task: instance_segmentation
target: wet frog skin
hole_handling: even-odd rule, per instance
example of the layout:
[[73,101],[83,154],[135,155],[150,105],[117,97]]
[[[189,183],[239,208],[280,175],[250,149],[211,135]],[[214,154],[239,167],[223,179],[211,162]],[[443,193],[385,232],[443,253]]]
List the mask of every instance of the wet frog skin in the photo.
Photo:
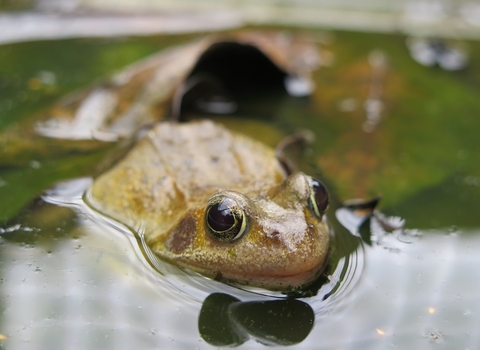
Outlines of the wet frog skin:
[[96,210],[117,220],[133,229],[142,231],[151,249],[161,258],[211,277],[231,282],[281,290],[299,287],[315,279],[321,271],[326,259],[329,245],[329,229],[322,215],[328,204],[328,194],[321,183],[302,173],[287,175],[272,149],[243,135],[230,132],[221,125],[206,120],[182,124],[167,122],[160,123],[146,133],[122,161],[95,181],[87,195],[87,200]]

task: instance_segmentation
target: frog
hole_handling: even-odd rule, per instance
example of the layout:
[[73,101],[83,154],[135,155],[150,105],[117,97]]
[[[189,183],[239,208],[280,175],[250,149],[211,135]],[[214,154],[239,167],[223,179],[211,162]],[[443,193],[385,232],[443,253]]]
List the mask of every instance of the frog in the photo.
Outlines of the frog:
[[186,122],[163,121],[144,132],[130,152],[112,168],[94,181],[85,197],[89,205],[99,212],[116,220],[133,230],[141,231],[148,246],[161,259],[178,266],[224,282],[276,290],[289,290],[301,288],[316,280],[326,267],[331,232],[325,214],[329,201],[327,189],[319,180],[286,166],[279,151],[247,136],[230,130],[220,123],[206,119]]

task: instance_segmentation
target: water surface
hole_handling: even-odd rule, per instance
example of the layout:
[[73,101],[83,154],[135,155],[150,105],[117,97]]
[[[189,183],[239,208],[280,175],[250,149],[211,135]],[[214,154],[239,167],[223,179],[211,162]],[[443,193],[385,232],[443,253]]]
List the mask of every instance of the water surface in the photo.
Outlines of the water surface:
[[[310,305],[316,316],[310,335],[294,348],[357,349],[453,348],[474,349],[479,347],[480,302],[478,292],[480,277],[477,254],[480,244],[480,222],[476,213],[480,203],[480,148],[478,138],[480,107],[478,103],[480,44],[468,41],[469,65],[463,70],[454,72],[421,66],[411,58],[403,36],[339,32],[329,33],[309,31],[321,43],[325,65],[315,74],[317,88],[311,98],[265,98],[238,112],[235,120],[249,120],[255,129],[255,120],[274,127],[278,134],[287,134],[298,128],[309,128],[318,136],[309,158],[320,171],[319,175],[327,184],[334,200],[329,216],[337,235],[329,279],[316,296],[300,299]],[[95,175],[103,171],[102,161],[115,146],[86,151],[44,153],[35,144],[26,146],[17,163],[0,164],[1,251],[0,256],[0,344],[5,348],[40,349],[167,348],[213,348],[199,334],[198,320],[203,301],[211,293],[222,291],[243,301],[266,300],[282,296],[262,291],[240,290],[167,266],[153,266],[136,237],[121,227],[98,218],[82,206],[81,191],[68,181],[61,192],[38,199],[38,195],[58,181]],[[89,83],[157,49],[188,40],[187,35],[138,39],[112,40],[77,40],[25,43],[2,46],[0,53],[0,95],[1,127],[10,133],[35,119],[35,115],[62,94]],[[374,196],[383,193],[380,211],[406,219],[405,231],[384,234],[373,229],[374,238],[363,242],[335,222],[336,203],[347,198]],[[266,348],[253,340],[246,340],[239,348]],[[381,107],[380,113],[372,113],[372,101]],[[66,55],[75,49],[78,55]]]

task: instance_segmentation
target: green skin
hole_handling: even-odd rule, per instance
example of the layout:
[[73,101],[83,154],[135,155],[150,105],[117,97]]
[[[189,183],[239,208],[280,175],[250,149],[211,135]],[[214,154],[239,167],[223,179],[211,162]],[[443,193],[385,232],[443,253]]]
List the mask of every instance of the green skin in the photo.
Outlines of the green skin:
[[[100,212],[114,218],[130,227],[143,227],[148,244],[159,257],[208,276],[231,282],[281,290],[296,288],[309,283],[317,277],[325,264],[329,245],[329,231],[327,223],[312,212],[309,202],[311,195],[310,178],[301,172],[287,176],[276,157],[274,150],[243,135],[233,133],[211,121],[198,121],[184,124],[160,123],[146,134],[122,161],[95,181],[87,196],[90,204]],[[212,235],[205,221],[205,210],[210,199],[218,194],[232,198],[245,218],[244,233],[232,241],[221,242]]]

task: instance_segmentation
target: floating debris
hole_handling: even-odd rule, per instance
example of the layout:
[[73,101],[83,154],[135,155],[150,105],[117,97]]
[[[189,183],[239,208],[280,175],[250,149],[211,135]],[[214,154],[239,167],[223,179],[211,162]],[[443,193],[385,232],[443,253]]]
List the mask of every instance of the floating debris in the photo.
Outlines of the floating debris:
[[[106,81],[71,95],[65,97],[43,116],[36,126],[36,133],[52,138],[83,140],[96,140],[110,142],[134,135],[141,127],[166,117],[177,112],[181,108],[172,108],[172,103],[180,101],[183,109],[183,95],[188,94],[193,95],[187,85],[193,82],[205,84],[205,80],[195,82],[192,78],[199,75],[209,76],[210,87],[225,87],[227,94],[219,94],[217,90],[213,96],[198,96],[198,101],[186,100],[192,105],[206,111],[224,113],[236,110],[235,102],[228,98],[230,90],[245,87],[248,91],[265,86],[284,89],[288,93],[294,96],[305,96],[310,94],[315,86],[311,78],[312,71],[319,68],[321,63],[317,45],[306,37],[294,36],[279,32],[244,32],[230,35],[210,35],[201,40],[164,50],[129,66]],[[36,89],[39,85],[56,81],[55,77],[44,71],[31,85]],[[235,66],[226,74],[224,69],[225,65]]]
[[23,226],[20,224],[16,224],[6,228],[1,228],[0,226],[0,234],[9,233],[18,231],[29,232],[40,232],[40,228],[35,228],[24,226]]
[[354,199],[344,202],[343,206],[336,211],[336,216],[340,223],[353,234],[362,238],[366,243],[370,245],[374,243],[380,244],[383,237],[387,234],[394,234],[398,240],[404,243],[411,243],[421,234],[416,234],[416,231],[410,230],[404,230],[405,223],[405,219],[397,216],[388,216],[376,209],[381,197],[376,197],[370,200],[358,199]]
[[425,336],[430,342],[438,344],[444,343],[444,339],[442,333],[438,331],[434,330],[430,331],[428,331]]
[[467,64],[468,58],[466,51],[462,45],[441,39],[437,38],[407,38],[407,45],[410,51],[412,58],[417,62],[425,66],[430,67],[437,65],[443,69],[451,71],[458,70],[465,68]]

